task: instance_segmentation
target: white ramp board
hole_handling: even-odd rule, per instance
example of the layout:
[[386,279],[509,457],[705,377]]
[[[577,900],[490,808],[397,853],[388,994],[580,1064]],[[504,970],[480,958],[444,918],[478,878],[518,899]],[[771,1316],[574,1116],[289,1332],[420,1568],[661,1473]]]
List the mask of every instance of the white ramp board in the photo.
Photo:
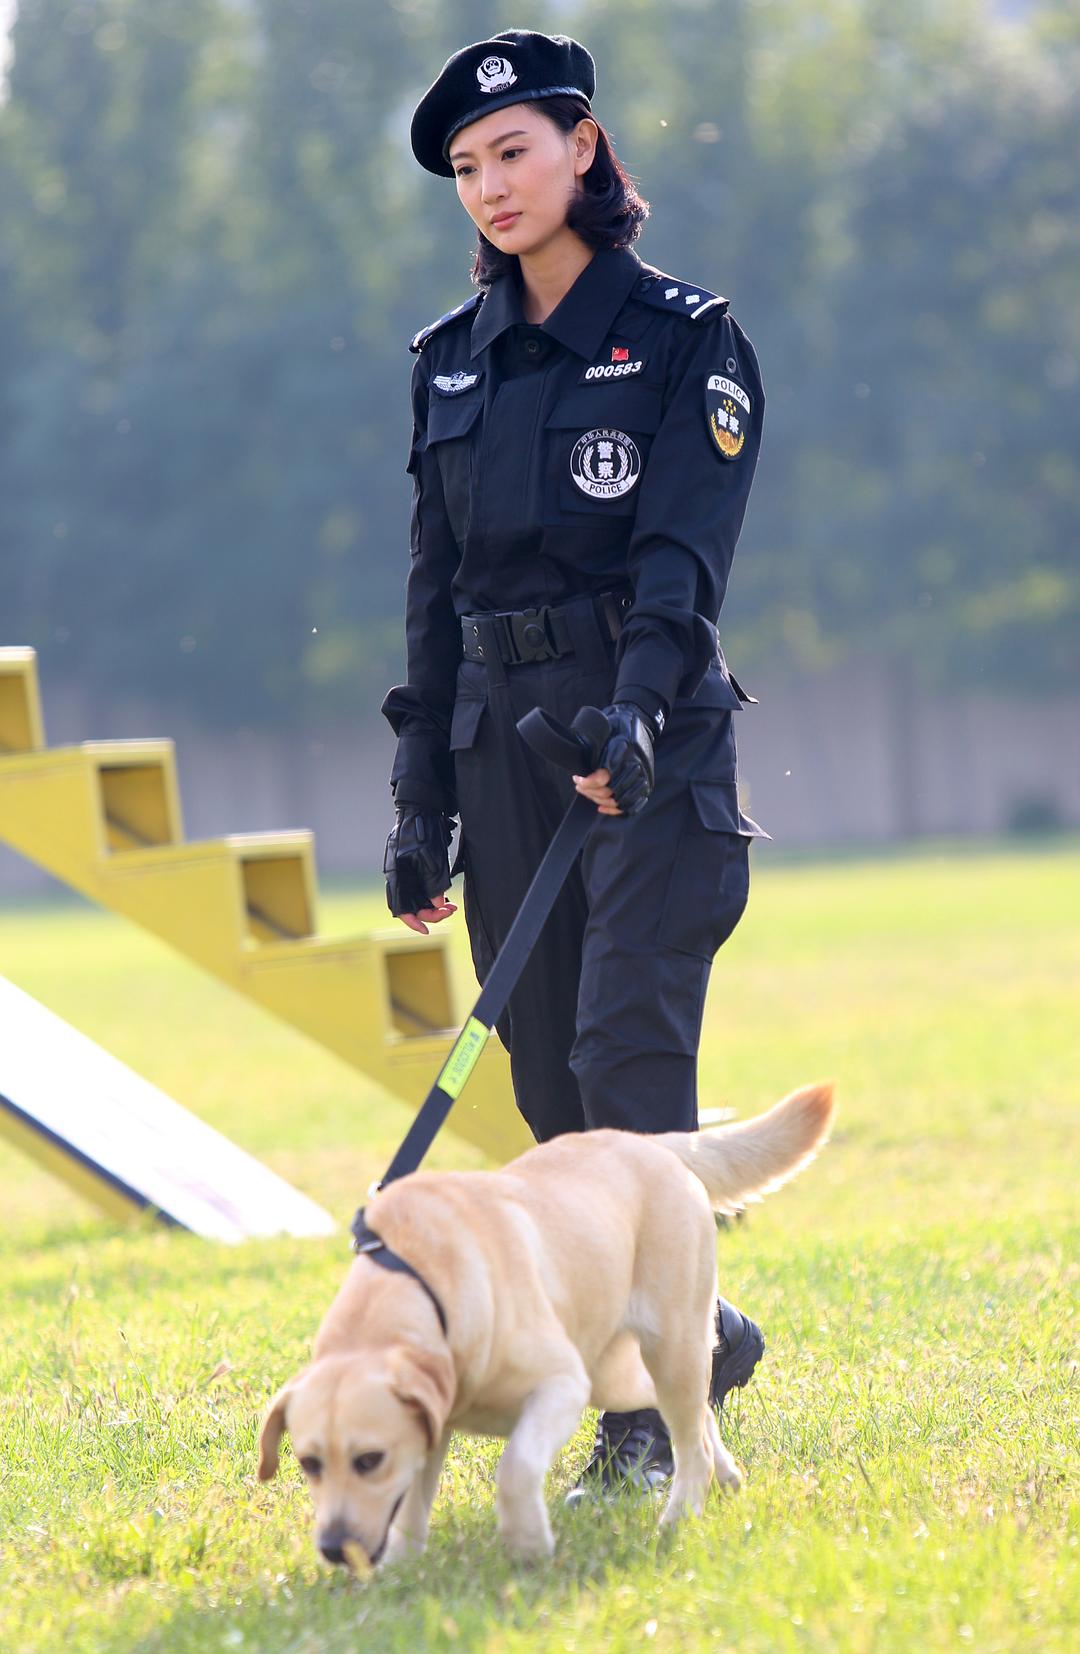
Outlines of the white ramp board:
[[232,1242],[275,1235],[320,1236],[334,1232],[334,1221],[322,1208],[8,981],[0,977],[0,1133],[112,1214],[126,1217],[150,1208],[164,1221],[214,1240]]

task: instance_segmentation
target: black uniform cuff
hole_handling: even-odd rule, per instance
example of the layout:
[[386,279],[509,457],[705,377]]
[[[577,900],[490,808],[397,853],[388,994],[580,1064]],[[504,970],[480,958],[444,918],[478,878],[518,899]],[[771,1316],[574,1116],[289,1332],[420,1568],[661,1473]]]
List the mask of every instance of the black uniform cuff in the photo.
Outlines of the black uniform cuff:
[[405,732],[400,736],[390,781],[396,804],[408,803],[420,808],[436,810],[452,815],[457,813],[452,758],[445,741],[428,729],[414,732]]
[[442,814],[451,817],[456,814],[456,802],[439,786],[412,778],[390,783],[396,808],[408,808]]
[[716,628],[701,615],[688,613],[677,617],[682,623],[679,643],[650,615],[633,616],[621,639],[614,699],[629,699],[634,686],[646,685],[670,710],[679,696],[691,696],[696,693],[717,650]]
[[[650,686],[643,692],[651,695],[653,703],[658,702],[668,710],[674,704],[685,669],[682,652],[674,645],[654,632],[628,647],[620,663],[613,700],[637,700],[643,691],[641,686]],[[644,701],[639,701],[645,711],[654,709]]]

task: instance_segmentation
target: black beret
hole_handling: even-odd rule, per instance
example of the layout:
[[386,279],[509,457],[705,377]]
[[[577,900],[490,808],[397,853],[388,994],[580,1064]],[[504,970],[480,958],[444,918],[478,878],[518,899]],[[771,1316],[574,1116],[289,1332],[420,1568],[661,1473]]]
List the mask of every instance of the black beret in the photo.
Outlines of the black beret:
[[464,126],[501,107],[558,95],[576,95],[588,105],[595,88],[595,63],[587,48],[567,37],[522,30],[507,30],[491,39],[464,47],[452,56],[416,108],[411,124],[411,139],[414,156],[425,169],[439,176],[454,177],[454,170],[445,156],[450,139]]

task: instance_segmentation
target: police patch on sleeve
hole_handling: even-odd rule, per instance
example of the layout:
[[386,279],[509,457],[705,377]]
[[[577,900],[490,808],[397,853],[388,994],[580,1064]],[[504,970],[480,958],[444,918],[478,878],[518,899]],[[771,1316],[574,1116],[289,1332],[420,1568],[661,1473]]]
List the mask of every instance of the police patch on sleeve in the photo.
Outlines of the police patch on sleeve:
[[718,374],[708,376],[706,387],[706,412],[709,429],[718,450],[725,459],[732,460],[740,454],[744,445],[751,412],[751,404],[749,396],[742,386],[729,377]]
[[600,428],[587,432],[578,439],[571,454],[570,467],[574,483],[585,495],[595,499],[609,499],[623,496],[631,490],[637,482],[641,472],[641,457],[638,447],[630,436],[619,430]]

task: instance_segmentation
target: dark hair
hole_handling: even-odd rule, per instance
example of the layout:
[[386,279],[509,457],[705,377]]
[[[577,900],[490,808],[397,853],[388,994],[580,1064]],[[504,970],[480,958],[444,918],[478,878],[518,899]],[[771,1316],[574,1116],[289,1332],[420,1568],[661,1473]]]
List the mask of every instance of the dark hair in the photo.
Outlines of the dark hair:
[[[583,181],[583,188],[570,206],[566,223],[587,245],[595,249],[628,247],[637,239],[650,208],[617,157],[605,128],[597,121],[598,135],[595,158]],[[517,256],[502,252],[479,231],[477,244],[471,279],[482,288],[518,266]],[[587,105],[570,94],[534,100],[533,107],[551,121],[561,132],[569,134],[584,117],[595,119]]]

